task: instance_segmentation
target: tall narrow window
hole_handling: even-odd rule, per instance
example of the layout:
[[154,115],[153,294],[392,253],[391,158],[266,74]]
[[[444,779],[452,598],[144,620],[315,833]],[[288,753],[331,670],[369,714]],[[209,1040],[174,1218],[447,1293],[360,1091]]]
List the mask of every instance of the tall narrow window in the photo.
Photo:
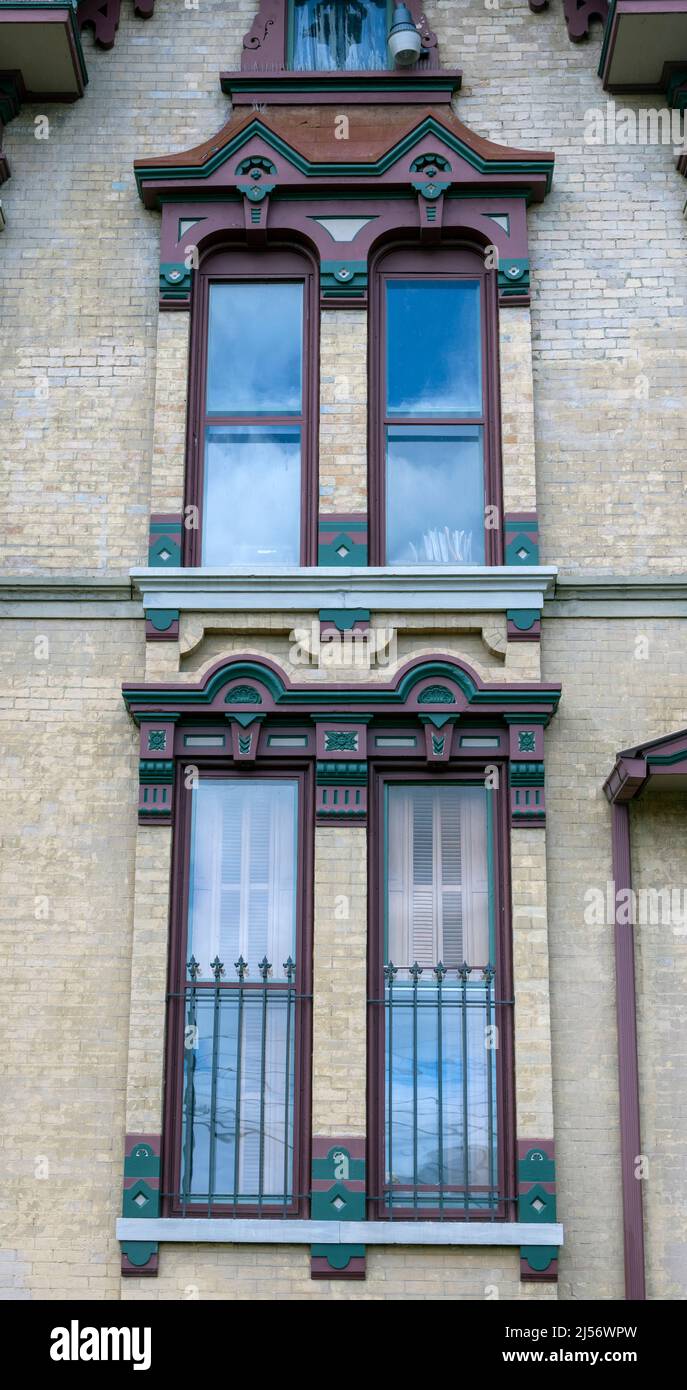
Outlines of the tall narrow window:
[[387,0],[292,0],[291,8],[292,48],[292,67],[297,70],[316,71],[350,70],[357,71],[385,69],[389,64],[387,43],[390,7]]
[[201,418],[191,421],[191,472],[188,500],[199,510],[199,538],[190,532],[191,562],[208,566],[274,567],[308,562],[313,501],[309,496],[309,469],[313,450],[311,361],[306,347],[312,276],[308,262],[296,253],[268,253],[263,260],[225,252],[202,266],[194,311],[197,321],[194,345],[192,412]]
[[491,503],[498,518],[498,449],[494,384],[497,366],[494,329],[495,287],[488,281],[479,258],[471,252],[393,252],[381,261],[377,287],[376,320],[381,322],[377,379],[373,379],[373,465],[377,474],[370,491],[378,511],[372,528],[376,562],[389,564],[474,566],[499,560],[493,519],[486,509]]
[[183,1022],[183,1066],[178,1087],[180,1103],[177,1205],[183,1209],[230,1212],[295,1210],[300,1184],[294,1159],[296,1134],[300,1119],[296,1085],[301,1047],[302,951],[299,902],[299,804],[302,786],[298,778],[200,776],[191,794],[185,960],[179,962]]
[[465,783],[388,781],[383,786],[383,931],[378,942],[376,1005],[383,1016],[382,1037],[378,1012],[376,1071],[381,1093],[378,1114],[382,1128],[377,1198],[380,1215],[408,1212],[473,1218],[482,1213],[503,1214],[503,1175],[499,1144],[501,1079],[497,1069],[498,1048],[497,947],[494,937],[490,791]]

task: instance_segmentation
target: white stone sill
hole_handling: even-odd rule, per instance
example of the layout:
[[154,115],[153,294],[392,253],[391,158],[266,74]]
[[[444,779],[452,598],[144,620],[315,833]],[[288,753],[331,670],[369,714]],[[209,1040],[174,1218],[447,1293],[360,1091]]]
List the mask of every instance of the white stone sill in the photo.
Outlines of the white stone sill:
[[153,1219],[119,1218],[116,1224],[116,1236],[121,1241],[184,1243],[254,1244],[346,1244],[424,1246],[562,1246],[564,1242],[563,1226],[559,1223],[481,1222],[366,1221],[356,1222],[318,1221],[286,1218],[272,1219],[157,1218]]

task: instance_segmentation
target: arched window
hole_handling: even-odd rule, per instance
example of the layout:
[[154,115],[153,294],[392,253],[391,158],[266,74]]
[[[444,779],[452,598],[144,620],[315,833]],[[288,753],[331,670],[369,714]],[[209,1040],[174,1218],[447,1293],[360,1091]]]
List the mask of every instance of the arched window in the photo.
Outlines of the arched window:
[[477,566],[501,563],[501,492],[496,271],[486,271],[482,254],[466,247],[423,249],[408,246],[381,253],[374,267],[371,311],[370,478],[371,564]]
[[226,249],[209,254],[200,264],[194,292],[191,350],[186,495],[186,564],[220,567],[242,565],[270,567],[313,563],[317,495],[316,478],[317,325],[316,270],[307,254],[289,248],[256,253]]

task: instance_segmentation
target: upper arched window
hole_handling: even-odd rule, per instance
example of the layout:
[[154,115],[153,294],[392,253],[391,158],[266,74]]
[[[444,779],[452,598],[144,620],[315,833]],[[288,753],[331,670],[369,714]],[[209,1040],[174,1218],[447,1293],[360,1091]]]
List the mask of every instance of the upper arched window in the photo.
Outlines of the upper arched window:
[[242,250],[215,251],[201,263],[194,291],[186,501],[199,525],[187,529],[187,563],[206,566],[246,565],[270,567],[313,563],[316,499],[316,405],[317,351],[316,270],[308,255],[290,249],[263,251],[257,256]]
[[371,312],[370,459],[371,564],[476,566],[501,562],[501,497],[496,274],[485,270],[483,257],[476,250],[465,248],[420,249],[407,246],[380,255],[374,268]]

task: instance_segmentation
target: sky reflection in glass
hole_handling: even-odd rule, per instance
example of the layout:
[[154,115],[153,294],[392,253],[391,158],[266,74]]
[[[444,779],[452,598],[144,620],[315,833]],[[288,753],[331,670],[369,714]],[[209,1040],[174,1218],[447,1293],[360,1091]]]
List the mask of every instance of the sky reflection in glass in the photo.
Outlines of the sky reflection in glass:
[[457,280],[437,281],[388,280],[387,285],[387,409],[389,415],[410,416],[482,416],[480,303],[480,286],[478,281]]
[[389,426],[387,433],[387,563],[402,565],[440,564],[449,565],[478,565],[484,563],[484,499],[481,426],[404,426]]
[[242,565],[298,565],[300,557],[300,428],[284,426],[227,426],[210,426],[206,433],[202,563],[207,566]]
[[296,282],[233,282],[211,284],[210,289],[207,383],[207,413],[218,415],[300,414],[302,397],[303,284]]

